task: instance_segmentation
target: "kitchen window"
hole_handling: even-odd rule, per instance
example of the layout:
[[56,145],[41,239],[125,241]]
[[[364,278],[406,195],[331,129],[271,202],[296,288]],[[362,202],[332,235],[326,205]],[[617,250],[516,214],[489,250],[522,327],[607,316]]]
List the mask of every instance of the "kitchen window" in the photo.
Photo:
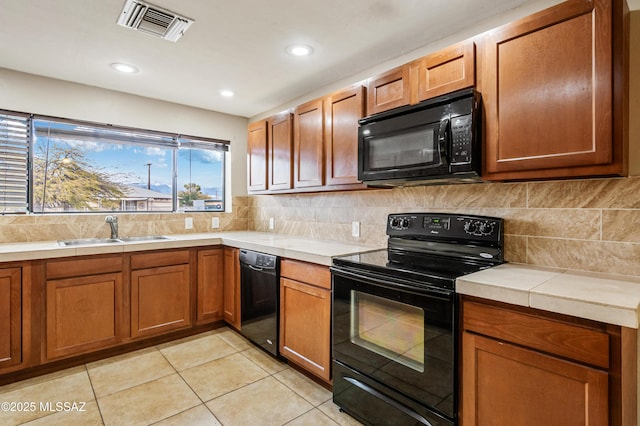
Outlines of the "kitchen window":
[[216,211],[224,211],[225,163],[228,141],[157,132],[39,116],[4,113],[0,113],[0,213],[25,213],[132,212]]

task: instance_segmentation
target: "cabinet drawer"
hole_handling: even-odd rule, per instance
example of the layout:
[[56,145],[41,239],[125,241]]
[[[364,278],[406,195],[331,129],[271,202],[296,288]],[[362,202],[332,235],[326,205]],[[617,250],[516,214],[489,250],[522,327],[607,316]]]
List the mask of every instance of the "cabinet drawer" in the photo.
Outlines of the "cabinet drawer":
[[466,331],[471,331],[481,334],[517,344],[603,368],[609,368],[609,335],[604,332],[554,320],[517,312],[502,308],[465,301],[463,305],[463,326]]
[[328,267],[314,264],[286,259],[281,260],[281,276],[327,289],[331,289],[331,275]]
[[47,279],[55,279],[88,275],[93,275],[107,273],[122,272],[122,255],[119,254],[114,256],[97,256],[89,258],[74,258],[66,260],[60,260],[48,261],[46,265],[46,275]]
[[172,265],[185,264],[189,263],[190,254],[188,250],[170,250],[172,251],[155,252],[139,254],[135,254],[131,256],[131,266],[132,270],[149,268]]

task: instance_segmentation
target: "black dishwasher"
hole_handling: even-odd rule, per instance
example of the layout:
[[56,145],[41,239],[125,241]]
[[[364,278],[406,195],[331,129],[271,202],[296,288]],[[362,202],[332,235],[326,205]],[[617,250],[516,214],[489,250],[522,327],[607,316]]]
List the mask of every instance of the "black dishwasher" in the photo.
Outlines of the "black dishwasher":
[[239,257],[241,272],[241,334],[274,356],[278,356],[279,289],[279,257],[249,250],[241,249]]

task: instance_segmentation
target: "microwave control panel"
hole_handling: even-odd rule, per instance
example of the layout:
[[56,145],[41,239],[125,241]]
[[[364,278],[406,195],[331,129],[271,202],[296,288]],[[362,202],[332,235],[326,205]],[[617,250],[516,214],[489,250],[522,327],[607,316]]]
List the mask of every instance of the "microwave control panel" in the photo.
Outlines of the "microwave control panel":
[[471,115],[463,115],[451,119],[451,133],[452,149],[450,162],[453,164],[467,164],[471,162],[472,158],[472,130],[471,132],[472,119]]

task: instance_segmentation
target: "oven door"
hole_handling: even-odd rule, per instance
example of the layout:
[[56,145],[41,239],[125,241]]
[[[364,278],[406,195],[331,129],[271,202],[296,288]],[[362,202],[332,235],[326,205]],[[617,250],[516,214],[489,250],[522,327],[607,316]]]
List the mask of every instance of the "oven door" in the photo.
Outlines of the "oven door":
[[[454,327],[456,305],[454,292],[450,290],[417,288],[399,280],[391,279],[369,272],[355,272],[348,268],[332,267],[333,289],[333,357],[336,363],[334,373],[334,401],[345,410],[366,421],[377,423],[375,419],[365,418],[374,411],[372,399],[381,401],[381,407],[392,401],[391,406],[404,406],[403,401],[417,401],[421,406],[408,408],[408,412],[420,413],[423,405],[433,412],[428,421],[421,423],[434,425],[453,424],[457,407],[456,384],[457,377]],[[350,375],[342,373],[341,366],[355,373]],[[418,417],[411,415],[415,422]]]

